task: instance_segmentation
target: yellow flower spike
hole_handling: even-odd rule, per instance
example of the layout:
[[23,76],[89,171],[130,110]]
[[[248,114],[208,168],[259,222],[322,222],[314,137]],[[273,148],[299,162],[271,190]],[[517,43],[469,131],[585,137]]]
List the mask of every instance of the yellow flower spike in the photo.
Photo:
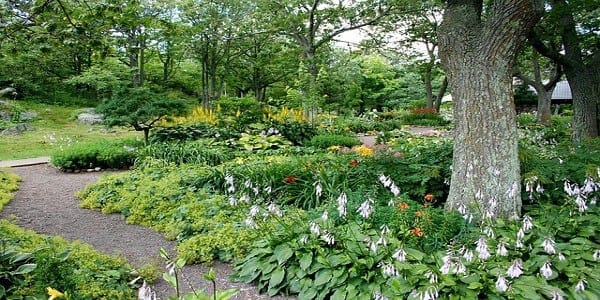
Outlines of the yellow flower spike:
[[65,295],[59,291],[50,287],[47,287],[47,292],[49,296],[50,296],[48,300],[51,300],[63,298]]

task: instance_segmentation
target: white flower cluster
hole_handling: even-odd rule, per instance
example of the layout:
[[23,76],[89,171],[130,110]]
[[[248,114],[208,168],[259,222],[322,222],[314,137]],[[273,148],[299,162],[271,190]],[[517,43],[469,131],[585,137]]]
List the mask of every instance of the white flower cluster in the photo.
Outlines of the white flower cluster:
[[[575,203],[577,207],[579,212],[585,212],[588,208],[588,203],[586,201],[590,194],[600,191],[600,183],[595,182],[593,178],[587,177],[581,187],[576,183],[572,183],[565,179],[564,184],[564,191],[571,197],[575,197]],[[598,199],[594,196],[590,201],[589,204],[595,205]],[[598,170],[600,177],[600,167]]]
[[398,197],[400,195],[400,191],[398,187],[396,185],[391,179],[390,177],[383,174],[382,173],[379,177],[379,181],[383,184],[384,187],[389,189],[394,195],[396,197]]

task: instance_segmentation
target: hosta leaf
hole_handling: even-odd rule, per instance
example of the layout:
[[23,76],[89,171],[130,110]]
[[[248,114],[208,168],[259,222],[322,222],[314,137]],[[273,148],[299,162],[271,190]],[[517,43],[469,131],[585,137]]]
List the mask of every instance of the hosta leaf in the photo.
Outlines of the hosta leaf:
[[285,271],[283,268],[279,267],[276,267],[271,274],[271,277],[269,281],[269,289],[270,291],[273,287],[274,288],[282,282],[285,276]]
[[330,281],[332,277],[332,273],[331,269],[323,269],[318,272],[317,273],[315,278],[314,283],[315,286],[319,286],[324,284]]
[[279,264],[279,265],[283,265],[293,254],[293,250],[286,244],[282,244],[278,246],[277,246],[274,251],[275,257],[276,257]]
[[416,259],[417,261],[421,261],[424,258],[425,254],[415,249],[409,248],[404,248],[405,252],[409,255]]
[[312,262],[313,256],[312,252],[310,252],[303,254],[300,258],[299,263],[301,269],[305,271],[309,268]]
[[347,291],[343,288],[338,288],[331,297],[330,299],[333,300],[345,300],[346,298]]
[[36,264],[22,264],[24,265],[20,265],[15,271],[11,272],[14,275],[21,274],[25,274],[31,272],[36,268]]

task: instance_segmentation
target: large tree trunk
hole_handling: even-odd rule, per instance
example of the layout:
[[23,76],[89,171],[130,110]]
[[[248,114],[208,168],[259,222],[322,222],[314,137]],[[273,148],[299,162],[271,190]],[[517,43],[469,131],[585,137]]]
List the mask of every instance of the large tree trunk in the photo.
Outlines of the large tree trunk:
[[600,98],[600,79],[598,75],[599,70],[586,70],[586,68],[578,70],[572,70],[566,67],[565,73],[572,92],[574,113],[573,118],[573,141],[580,142],[587,138],[598,137],[599,132],[598,125],[598,102]]
[[482,20],[483,1],[449,0],[439,34],[440,44],[440,56],[452,89],[454,107],[455,135],[452,174],[450,192],[446,205],[447,209],[457,209],[464,206],[479,217],[511,217],[519,215],[521,206],[520,189],[520,169],[518,155],[517,131],[512,90],[512,69],[517,52],[524,41],[526,33],[539,19],[543,7],[542,1],[532,0],[496,0],[488,10],[487,20]]

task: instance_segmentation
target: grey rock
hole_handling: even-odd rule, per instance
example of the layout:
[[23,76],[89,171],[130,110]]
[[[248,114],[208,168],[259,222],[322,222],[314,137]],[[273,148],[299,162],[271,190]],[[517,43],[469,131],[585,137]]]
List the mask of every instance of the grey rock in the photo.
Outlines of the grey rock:
[[16,96],[17,94],[17,90],[15,88],[11,87],[6,87],[8,88],[1,89],[0,92],[0,96]]
[[27,121],[35,118],[39,115],[37,114],[39,113],[28,111],[24,112],[21,112],[20,115],[20,120],[23,121]]
[[16,135],[26,131],[33,131],[34,127],[33,126],[29,124],[24,123],[22,124],[18,124],[5,129],[0,132],[0,134],[5,135]]
[[102,123],[104,116],[101,114],[97,114],[93,108],[87,108],[81,113],[77,116],[77,120],[82,123],[90,125],[93,125]]

